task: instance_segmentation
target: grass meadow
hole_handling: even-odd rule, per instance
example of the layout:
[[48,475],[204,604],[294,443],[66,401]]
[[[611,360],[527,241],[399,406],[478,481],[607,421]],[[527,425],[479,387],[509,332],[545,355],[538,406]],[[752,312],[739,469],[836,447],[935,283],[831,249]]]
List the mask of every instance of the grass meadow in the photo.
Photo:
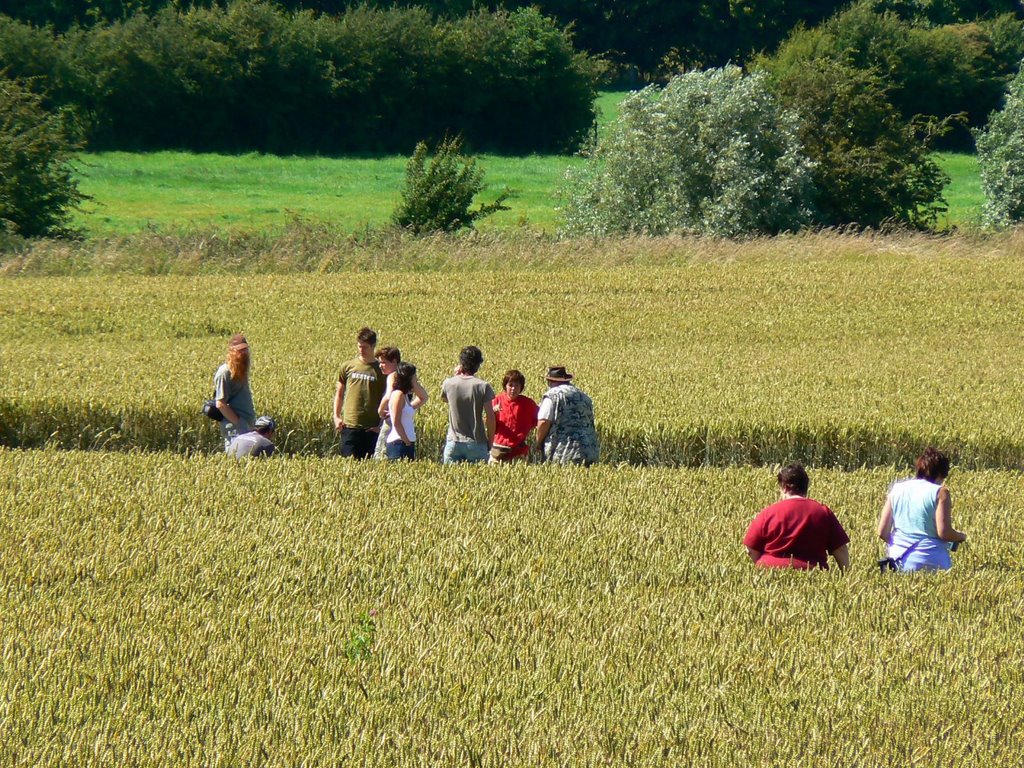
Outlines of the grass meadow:
[[[92,198],[75,217],[74,225],[90,237],[123,236],[149,230],[215,230],[225,232],[279,232],[294,220],[330,224],[348,233],[386,226],[400,198],[407,158],[400,156],[334,158],[199,154],[166,151],[145,154],[118,152],[84,154],[79,164],[81,190]],[[558,155],[513,157],[483,154],[479,158],[487,186],[476,202],[490,202],[508,190],[508,209],[483,220],[477,225],[483,232],[506,232],[524,229],[553,233],[559,226],[558,191],[569,168],[581,164],[582,158]],[[945,192],[950,210],[939,219],[940,228],[977,226],[984,201],[974,155],[939,153],[936,160],[952,179]],[[598,132],[615,120],[619,103],[627,92],[604,92],[597,97]]]
[[[396,156],[365,158],[282,157],[252,154],[235,156],[178,152],[135,153],[113,152],[84,155],[80,163],[81,190],[93,198],[76,216],[73,224],[91,237],[110,237],[148,230],[199,229],[241,232],[280,231],[293,219],[329,224],[350,233],[385,226],[398,202],[404,179],[406,157]],[[583,162],[580,157],[558,156],[509,157],[481,154],[478,161],[485,170],[486,190],[477,199],[477,203],[494,201],[506,188],[510,194],[506,204],[509,208],[479,222],[480,231],[503,232],[525,228],[555,233],[559,223],[557,192],[567,169]],[[938,154],[939,165],[952,177],[945,193],[950,210],[939,219],[940,228],[978,225],[983,199],[974,155]]]
[[[227,155],[167,151],[150,153],[109,152],[83,154],[79,163],[80,189],[92,198],[75,217],[74,225],[91,237],[119,236],[147,230],[200,229],[240,232],[279,231],[295,219],[330,224],[350,233],[386,225],[400,198],[407,158],[402,156],[327,158],[321,157],[283,157],[257,154]],[[507,190],[509,211],[499,212],[478,225],[485,231],[524,228],[553,232],[558,226],[557,191],[568,168],[581,162],[580,158],[558,155],[515,157],[484,154],[478,157],[488,186],[477,202],[490,202]],[[600,127],[613,121],[625,92],[604,92],[596,100]]]

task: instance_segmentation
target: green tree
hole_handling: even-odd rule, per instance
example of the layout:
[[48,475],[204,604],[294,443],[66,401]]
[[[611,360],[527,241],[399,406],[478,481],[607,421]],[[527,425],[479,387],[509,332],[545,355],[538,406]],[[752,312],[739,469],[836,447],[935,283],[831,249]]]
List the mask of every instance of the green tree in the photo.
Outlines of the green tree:
[[407,164],[405,184],[399,204],[392,217],[395,224],[416,234],[439,232],[452,232],[462,228],[472,227],[477,220],[501,210],[509,210],[503,203],[508,193],[501,194],[493,203],[480,205],[476,210],[470,210],[475,196],[483,190],[484,170],[476,164],[476,159],[462,154],[461,138],[446,138],[438,147],[436,153],[428,161],[429,151],[426,142],[419,142]]
[[811,220],[812,163],[803,153],[798,140],[796,116],[782,109],[761,75],[744,76],[737,67],[677,75],[663,90],[652,86],[629,97],[620,106],[620,116],[593,151],[581,170],[569,173],[565,193],[564,230],[571,234],[597,235],[635,233],[656,235],[675,232],[736,236],[794,230]]
[[1016,224],[1024,220],[1024,74],[1020,73],[1011,81],[1003,108],[992,115],[987,127],[977,134],[978,159],[983,191],[986,197],[984,216],[986,223],[992,226],[1004,226]]
[[73,152],[77,149],[62,115],[47,112],[43,107],[41,97],[14,80],[0,77],[0,226],[24,237],[69,235],[68,221],[74,208],[86,198],[78,190],[71,163]]
[[873,70],[888,83],[888,98],[907,122],[920,115],[945,123],[952,129],[938,141],[942,147],[970,148],[971,136],[963,123],[978,127],[998,104],[1006,82],[1016,69],[1014,54],[1024,46],[1024,28],[1019,20],[1009,15],[983,22],[936,26],[908,21],[895,12],[878,10],[872,0],[861,0],[814,29],[796,29],[770,58],[761,58],[757,65],[773,72],[776,77],[786,77],[786,71],[807,69],[816,60],[827,59],[865,71]]
[[873,70],[864,70],[829,59],[814,59],[799,68],[789,68],[773,85],[782,103],[800,115],[799,137],[806,152],[815,162],[814,174],[818,220],[826,225],[856,224],[876,227],[891,221],[921,227],[933,224],[938,213],[945,209],[941,191],[949,179],[931,159],[927,148],[887,98],[885,87]]

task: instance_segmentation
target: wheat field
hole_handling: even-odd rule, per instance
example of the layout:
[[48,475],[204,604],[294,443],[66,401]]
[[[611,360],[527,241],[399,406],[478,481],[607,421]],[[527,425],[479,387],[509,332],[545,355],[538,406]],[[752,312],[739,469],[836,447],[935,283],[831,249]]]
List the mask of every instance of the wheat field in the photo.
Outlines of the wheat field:
[[1016,765],[1022,744],[1020,630],[1024,607],[1017,522],[1024,513],[1018,473],[954,471],[950,479],[957,521],[973,538],[947,575],[880,576],[873,521],[894,470],[812,471],[812,494],[831,505],[851,535],[852,567],[848,574],[757,572],[748,563],[739,541],[753,513],[776,497],[770,469],[591,468],[394,466],[300,457],[241,464],[219,457],[48,451],[0,451],[0,486],[4,490],[0,679],[0,754],[5,765],[754,765]]
[[[1,765],[282,766],[395,765],[1016,766],[1022,749],[1020,628],[1024,619],[1024,573],[1018,531],[1023,514],[1024,415],[1020,393],[1024,283],[1018,239],[858,237],[832,234],[745,243],[665,241],[494,244],[488,240],[427,241],[416,254],[368,253],[342,269],[252,274],[185,250],[162,277],[120,274],[125,252],[90,252],[89,275],[41,275],[57,256],[0,270],[0,674]],[[437,387],[470,342],[486,354],[482,374],[496,384],[507,366],[523,369],[535,398],[546,366],[564,363],[595,402],[603,459],[597,467],[443,467],[436,462],[446,425]],[[419,460],[409,465],[339,459],[329,418],[335,376],[364,323],[417,364],[433,400],[421,411]],[[887,488],[929,442],[952,454],[953,521],[970,536],[946,574],[881,575],[875,521]],[[740,541],[753,514],[776,499],[775,470],[794,459],[810,466],[811,495],[832,507],[852,538],[850,572],[761,572],[751,567]],[[218,432],[199,413],[230,333],[250,338],[256,408],[278,418],[281,456],[239,464],[218,454]]]

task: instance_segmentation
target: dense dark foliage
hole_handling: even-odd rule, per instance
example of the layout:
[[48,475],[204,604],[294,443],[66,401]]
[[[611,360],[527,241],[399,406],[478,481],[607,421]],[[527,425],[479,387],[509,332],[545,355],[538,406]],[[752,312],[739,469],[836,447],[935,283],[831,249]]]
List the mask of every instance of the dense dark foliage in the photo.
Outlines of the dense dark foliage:
[[885,81],[889,99],[907,121],[922,116],[934,118],[933,124],[958,115],[950,124],[951,131],[936,145],[945,148],[970,148],[971,139],[968,127],[982,125],[991,111],[997,107],[1008,80],[1017,69],[1024,52],[1024,28],[1016,16],[1005,14],[986,21],[937,26],[917,26],[892,11],[878,11],[871,0],[863,0],[815,29],[796,29],[774,56],[758,63],[780,79],[799,77],[802,70],[815,68],[813,62],[826,59],[864,71],[872,71]]
[[72,28],[60,35],[0,17],[0,62],[18,77],[33,77],[49,106],[73,108],[83,125],[91,149],[131,149],[254,150],[280,153],[410,151],[420,139],[439,140],[448,134],[461,134],[474,148],[513,152],[572,151],[592,126],[596,65],[573,49],[569,35],[534,9],[495,13],[475,12],[456,20],[436,20],[423,9],[376,10],[361,6],[336,17],[289,11],[259,0],[240,0],[228,6],[182,12],[167,7],[154,15],[138,12],[122,21]]
[[[438,17],[456,18],[480,9],[535,7],[543,14],[556,19],[560,26],[573,25],[576,41],[583,50],[604,56],[626,72],[633,70],[646,77],[668,74],[677,62],[690,68],[746,61],[752,53],[774,50],[796,24],[812,27],[848,5],[842,0],[619,0],[610,3],[591,0],[278,0],[278,5],[288,10],[310,10],[318,13],[339,14],[362,5],[376,8],[419,7]],[[37,25],[50,24],[62,30],[78,24],[122,20],[140,9],[152,13],[172,5],[182,8],[225,6],[228,0],[0,0],[0,12]],[[962,23],[1022,11],[1015,0],[874,0],[876,9],[889,11],[904,20],[929,25]]]
[[782,103],[800,116],[799,138],[805,152],[816,164],[813,172],[818,223],[829,225],[856,225],[877,227],[893,222],[922,228],[933,224],[937,214],[945,209],[942,190],[948,179],[930,157],[927,145],[917,137],[911,124],[905,121],[887,97],[886,88],[874,72],[829,59],[815,59],[802,68],[789,68],[772,84]]
[[83,200],[69,162],[76,146],[63,116],[49,113],[42,107],[40,98],[16,81],[0,77],[0,232],[8,232],[27,237],[68,234],[67,223],[74,207]]

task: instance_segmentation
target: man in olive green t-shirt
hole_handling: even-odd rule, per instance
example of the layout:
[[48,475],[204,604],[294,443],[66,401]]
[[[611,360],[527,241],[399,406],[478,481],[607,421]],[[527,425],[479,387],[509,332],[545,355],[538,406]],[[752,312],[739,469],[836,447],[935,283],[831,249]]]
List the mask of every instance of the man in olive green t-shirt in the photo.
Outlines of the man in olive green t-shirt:
[[380,428],[378,407],[385,390],[386,379],[374,354],[377,338],[374,330],[364,327],[356,334],[358,356],[342,365],[337,383],[333,409],[333,419],[336,431],[340,433],[341,456],[364,459],[373,454]]

